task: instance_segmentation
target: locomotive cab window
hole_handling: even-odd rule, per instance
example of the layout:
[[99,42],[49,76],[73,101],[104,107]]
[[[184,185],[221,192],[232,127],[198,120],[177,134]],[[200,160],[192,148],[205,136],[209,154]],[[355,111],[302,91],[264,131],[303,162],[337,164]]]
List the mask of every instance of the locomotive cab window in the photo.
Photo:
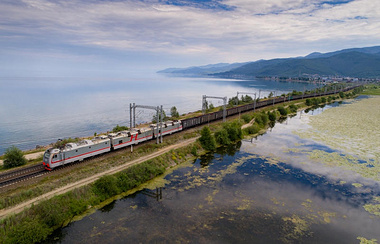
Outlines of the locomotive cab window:
[[121,140],[119,140],[119,144],[123,143],[123,141]]

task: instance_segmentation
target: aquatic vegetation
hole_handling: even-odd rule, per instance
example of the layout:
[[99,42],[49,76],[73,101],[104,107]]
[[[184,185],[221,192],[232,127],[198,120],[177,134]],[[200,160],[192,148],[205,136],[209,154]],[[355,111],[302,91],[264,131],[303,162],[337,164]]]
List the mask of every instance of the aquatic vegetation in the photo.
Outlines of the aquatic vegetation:
[[372,204],[367,204],[363,206],[366,211],[370,213],[380,217],[380,197],[374,197],[373,201],[376,203]]
[[377,244],[377,240],[375,239],[373,239],[369,240],[363,237],[357,237],[358,240],[360,240],[360,244]]
[[[311,160],[311,163],[317,163],[322,164],[329,167],[339,167],[349,172],[349,171],[360,174],[362,176],[376,181],[380,181],[380,164],[377,160],[367,159],[363,160],[356,156],[348,154],[344,154],[337,152],[329,152],[322,150],[317,149],[315,150],[311,150],[307,148],[288,148],[282,152],[288,153],[292,153],[292,157],[293,159],[303,155],[307,155],[308,159]],[[357,187],[361,187],[360,183],[355,183],[354,181],[353,186]],[[342,184],[348,183],[344,180],[340,180],[339,184],[344,185]],[[305,162],[300,164],[309,164]]]
[[380,155],[378,140],[380,137],[380,110],[378,104],[380,104],[380,96],[377,96],[352,102],[351,104],[345,104],[337,108],[331,108],[318,115],[309,117],[311,127],[305,131],[295,131],[294,133],[303,138],[309,138],[324,143],[330,147],[338,150],[342,150],[349,154],[353,154],[363,158],[368,158],[378,160]]
[[359,188],[363,186],[363,184],[359,183],[352,183],[353,186],[357,188]]
[[[364,177],[372,179],[380,182],[380,164],[376,164],[371,160],[365,161],[351,155],[343,155],[339,153],[335,152],[330,153],[325,151],[319,150],[314,150],[310,152],[305,150],[304,153],[308,154],[310,159],[323,164],[334,167],[334,166],[338,166],[344,169],[352,171],[357,173]],[[356,187],[361,187],[354,183],[353,185]]]
[[[304,236],[307,235],[310,229],[310,225],[311,225],[308,221],[296,215],[292,215],[291,217],[283,217],[282,219],[285,223],[288,222],[291,224],[291,229],[286,230],[287,234],[284,237],[282,241],[286,243],[291,243],[291,240],[299,239],[299,238]],[[285,224],[285,228],[289,228],[289,226]]]

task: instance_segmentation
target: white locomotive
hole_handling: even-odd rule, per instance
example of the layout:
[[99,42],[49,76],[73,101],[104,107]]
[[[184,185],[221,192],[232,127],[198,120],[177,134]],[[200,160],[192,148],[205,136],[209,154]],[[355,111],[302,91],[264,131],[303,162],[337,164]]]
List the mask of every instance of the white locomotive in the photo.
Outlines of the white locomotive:
[[[171,134],[182,130],[182,125],[181,121],[168,121],[162,124],[153,124],[148,127],[113,133],[108,134],[108,136],[98,136],[91,140],[86,140],[76,143],[68,143],[62,148],[50,148],[45,151],[43,158],[43,164],[46,170],[51,170],[57,167],[77,161],[81,161],[87,158],[125,147],[143,142],[157,137],[163,135]],[[157,126],[158,128],[158,134],[157,131]]]

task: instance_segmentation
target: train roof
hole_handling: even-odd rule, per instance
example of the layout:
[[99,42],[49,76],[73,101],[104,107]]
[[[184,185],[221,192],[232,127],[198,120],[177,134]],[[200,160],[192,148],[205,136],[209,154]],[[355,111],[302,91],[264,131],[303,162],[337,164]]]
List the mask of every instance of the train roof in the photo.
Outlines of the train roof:
[[137,131],[131,131],[127,130],[129,131],[125,130],[127,131],[122,131],[114,133],[109,133],[108,136],[112,138],[126,137],[129,136],[136,134],[137,134]]
[[149,127],[144,127],[140,128],[135,128],[131,130],[135,133],[138,133],[140,130],[140,133],[143,133],[151,130],[151,128]]

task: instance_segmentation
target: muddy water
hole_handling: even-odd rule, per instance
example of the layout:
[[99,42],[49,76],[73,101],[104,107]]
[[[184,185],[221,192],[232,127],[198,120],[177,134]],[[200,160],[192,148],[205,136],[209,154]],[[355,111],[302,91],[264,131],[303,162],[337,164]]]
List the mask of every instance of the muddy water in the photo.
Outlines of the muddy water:
[[311,153],[316,150],[330,154],[337,153],[343,159],[347,154],[310,140],[302,139],[291,131],[307,127],[307,117],[321,113],[325,108],[303,113],[277,124],[264,135],[252,140],[244,140],[237,145],[220,149],[216,153],[207,155],[186,164],[164,176],[165,182],[162,192],[162,199],[154,196],[156,186],[154,182],[144,190],[114,202],[79,221],[59,230],[49,239],[48,243],[359,243],[366,240],[380,240],[380,217],[367,211],[363,206],[374,203],[374,197],[380,196],[380,188],[378,182],[362,177],[354,172],[328,166],[311,157]]

